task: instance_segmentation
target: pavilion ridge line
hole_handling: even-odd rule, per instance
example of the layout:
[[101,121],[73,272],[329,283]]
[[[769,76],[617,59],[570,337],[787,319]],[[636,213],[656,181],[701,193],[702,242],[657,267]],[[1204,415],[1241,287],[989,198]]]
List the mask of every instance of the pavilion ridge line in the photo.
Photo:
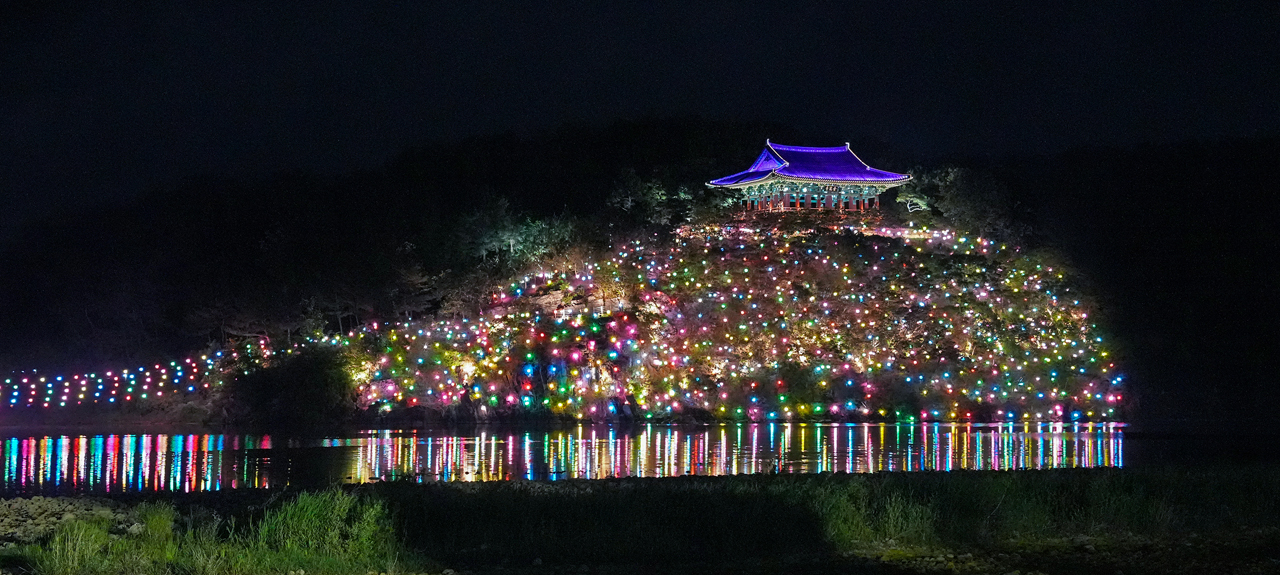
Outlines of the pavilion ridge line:
[[707,182],[710,187],[742,190],[741,206],[748,211],[790,211],[812,209],[860,211],[879,207],[878,195],[889,189],[911,181],[911,175],[893,173],[869,167],[852,152],[848,143],[841,147],[807,147],[776,144],[766,140],[766,146],[754,163],[745,171]]

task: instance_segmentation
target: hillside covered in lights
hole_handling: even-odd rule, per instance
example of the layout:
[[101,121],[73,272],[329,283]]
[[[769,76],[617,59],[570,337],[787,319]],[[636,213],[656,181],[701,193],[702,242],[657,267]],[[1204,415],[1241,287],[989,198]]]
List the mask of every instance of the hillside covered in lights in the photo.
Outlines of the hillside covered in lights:
[[[1084,298],[1070,275],[1017,248],[975,237],[913,227],[880,228],[767,219],[679,228],[670,234],[614,246],[605,254],[573,249],[543,260],[468,312],[414,322],[372,323],[341,334],[323,334],[282,345],[265,338],[242,340],[226,349],[164,365],[54,378],[29,374],[5,381],[10,406],[59,407],[82,405],[201,405],[209,412],[235,413],[235,403],[270,404],[277,414],[282,406],[309,403],[330,378],[320,371],[275,370],[319,353],[333,355],[340,382],[327,403],[370,414],[409,413],[452,420],[556,419],[606,421],[616,420],[1097,421],[1121,418],[1122,381]],[[274,370],[283,374],[276,380],[260,378]],[[324,414],[325,419],[342,416],[341,409]],[[341,399],[352,388],[356,401]]]
[[409,405],[485,419],[531,411],[594,420],[622,418],[783,420],[790,419],[889,420],[1097,420],[1117,418],[1121,382],[1084,299],[1072,285],[1072,278],[1015,248],[941,231],[835,228],[789,231],[756,225],[685,227],[667,240],[633,241],[596,260],[587,259],[526,276],[495,295],[483,315],[353,334],[340,343],[382,351],[360,374],[364,402]]

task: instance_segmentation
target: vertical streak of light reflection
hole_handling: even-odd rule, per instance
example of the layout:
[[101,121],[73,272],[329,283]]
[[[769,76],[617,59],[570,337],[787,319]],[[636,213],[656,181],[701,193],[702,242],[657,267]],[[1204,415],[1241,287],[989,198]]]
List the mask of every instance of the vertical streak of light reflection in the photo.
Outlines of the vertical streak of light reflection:
[[1118,467],[1124,465],[1124,427],[1114,424],[1025,424],[941,424],[722,424],[719,430],[648,424],[639,428],[580,426],[575,429],[541,433],[494,433],[482,428],[470,435],[442,435],[429,432],[373,432],[349,438],[280,441],[273,446],[271,437],[207,435],[113,435],[10,438],[0,441],[0,462],[4,467],[0,488],[11,493],[63,492],[200,491],[289,484],[292,459],[307,456],[296,447],[342,450],[346,482],[388,479],[489,481],[516,478],[537,479],[727,475],[769,472],[832,472],[863,473],[889,470],[1034,469],[1082,467]]

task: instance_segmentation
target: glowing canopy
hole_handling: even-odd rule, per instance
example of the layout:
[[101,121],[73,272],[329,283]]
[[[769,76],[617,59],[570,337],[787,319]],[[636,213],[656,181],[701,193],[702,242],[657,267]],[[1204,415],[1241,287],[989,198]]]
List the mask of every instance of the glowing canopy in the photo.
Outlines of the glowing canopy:
[[709,186],[738,188],[782,180],[836,184],[867,184],[890,187],[902,184],[910,180],[912,176],[884,171],[869,167],[852,152],[847,143],[841,147],[808,147],[780,145],[766,141],[766,147],[754,163],[745,171],[709,182]]

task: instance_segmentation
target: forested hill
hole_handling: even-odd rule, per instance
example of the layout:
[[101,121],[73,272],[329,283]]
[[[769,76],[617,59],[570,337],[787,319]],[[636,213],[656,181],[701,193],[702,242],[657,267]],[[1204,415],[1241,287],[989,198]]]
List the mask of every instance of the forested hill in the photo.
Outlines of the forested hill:
[[[380,169],[327,180],[292,173],[253,183],[204,179],[146,194],[134,200],[29,225],[11,235],[0,251],[0,293],[7,319],[0,326],[0,369],[76,370],[170,358],[245,334],[265,334],[277,341],[320,330],[337,331],[360,323],[464,311],[489,294],[483,287],[565,249],[596,250],[616,241],[670,231],[674,224],[722,215],[726,197],[702,186],[709,179],[742,170],[766,140],[817,145],[845,142],[844,135],[798,134],[783,126],[691,120],[658,120],[572,128],[531,136],[498,136],[409,149]],[[1222,143],[1197,143],[1125,150],[1080,150],[1053,157],[952,162],[958,169],[896,153],[882,142],[852,142],[870,165],[916,175],[918,183],[899,192],[919,194],[930,208],[910,213],[890,195],[882,202],[886,217],[952,226],[963,232],[1013,239],[1028,249],[1049,246],[1090,280],[1133,379],[1141,400],[1135,413],[1191,417],[1274,418],[1276,394],[1267,388],[1275,344],[1276,237],[1269,231],[1277,216],[1278,139],[1266,138]]]
[[284,337],[319,321],[332,329],[378,318],[390,319],[432,310],[450,289],[474,285],[474,275],[510,270],[553,247],[571,242],[604,243],[611,234],[665,226],[716,200],[702,184],[709,178],[738,171],[757,154],[765,139],[819,143],[782,126],[683,119],[620,122],[604,127],[567,127],[547,134],[495,136],[409,149],[380,169],[327,180],[291,173],[254,183],[200,179],[169,189],[155,190],[133,200],[28,225],[12,235],[0,254],[0,293],[7,319],[0,328],[0,368],[92,368],[107,362],[158,360],[237,334],[266,332]]

